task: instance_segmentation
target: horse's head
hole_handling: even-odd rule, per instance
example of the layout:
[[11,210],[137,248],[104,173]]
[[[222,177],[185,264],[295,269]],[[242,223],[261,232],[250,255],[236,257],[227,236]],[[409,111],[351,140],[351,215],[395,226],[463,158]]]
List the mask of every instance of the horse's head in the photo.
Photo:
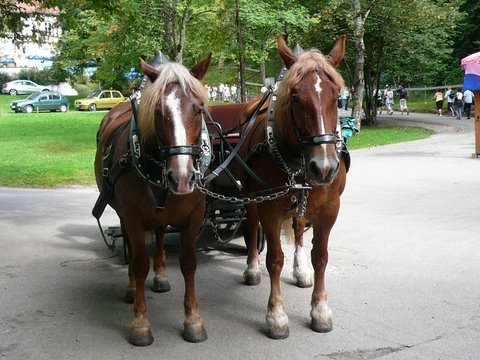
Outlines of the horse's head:
[[182,65],[175,63],[164,64],[157,68],[151,66],[141,60],[142,71],[150,80],[141,98],[138,123],[142,141],[148,149],[156,146],[160,159],[165,160],[165,178],[166,184],[172,192],[178,195],[191,193],[194,189],[195,173],[195,163],[200,153],[201,131],[202,119],[207,102],[206,92],[200,81],[208,69],[211,59],[211,53],[205,59],[189,70]]
[[305,52],[297,56],[289,49],[282,37],[278,38],[278,51],[287,69],[284,79],[280,82],[275,109],[275,130],[278,141],[281,145],[295,155],[304,157],[306,180],[312,185],[326,185],[332,182],[339,170],[341,137],[337,108],[337,102],[340,90],[343,86],[343,80],[336,68],[343,58],[345,51],[345,36],[341,36],[337,41],[329,55],[325,56],[317,50],[313,49]]

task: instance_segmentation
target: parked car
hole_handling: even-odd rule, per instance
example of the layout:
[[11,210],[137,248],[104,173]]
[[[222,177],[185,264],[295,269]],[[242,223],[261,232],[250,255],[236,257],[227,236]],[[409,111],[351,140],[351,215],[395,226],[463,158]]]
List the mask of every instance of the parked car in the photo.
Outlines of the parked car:
[[125,97],[119,91],[115,90],[98,90],[91,94],[86,98],[79,99],[75,101],[74,105],[77,110],[84,110],[95,111],[98,109],[110,109],[120,103],[125,102]]
[[32,81],[28,80],[14,80],[3,84],[2,89],[2,93],[7,94],[13,95],[22,94],[31,94],[40,91],[46,91],[50,90],[48,86],[40,85]]
[[32,94],[23,100],[15,101],[11,102],[10,108],[16,112],[22,112],[31,113],[35,111],[59,111],[64,112],[68,111],[70,105],[70,101],[64,96],[60,92],[41,91]]

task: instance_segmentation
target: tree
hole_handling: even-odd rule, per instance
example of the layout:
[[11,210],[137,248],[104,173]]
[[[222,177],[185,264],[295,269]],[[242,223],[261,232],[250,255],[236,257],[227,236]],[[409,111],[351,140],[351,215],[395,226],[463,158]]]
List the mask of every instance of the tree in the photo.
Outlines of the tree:
[[[0,3],[0,38],[9,39],[20,47],[25,41],[30,41],[39,43],[43,41],[44,33],[41,29],[28,25],[29,18],[35,22],[40,22],[44,16],[44,10],[42,6],[45,1],[25,0],[21,2],[9,0],[2,0]],[[29,32],[25,31],[25,28],[29,28]]]
[[[464,0],[404,0],[400,2],[393,2],[389,0],[364,1],[356,0],[330,0],[327,7],[324,2],[319,2],[325,7],[319,8],[314,6],[310,8],[317,20],[309,35],[311,39],[331,39],[332,35],[348,34],[347,54],[341,68],[342,73],[348,82],[355,84],[359,73],[358,54],[362,47],[360,38],[363,31],[358,31],[363,25],[364,29],[363,41],[365,48],[364,66],[365,86],[365,94],[364,101],[359,101],[365,113],[364,124],[373,124],[376,120],[376,108],[372,91],[379,88],[382,82],[395,86],[401,83],[408,84],[424,84],[428,81],[436,81],[447,73],[446,62],[452,50],[450,33],[446,30],[455,27],[461,16],[458,7]],[[358,107],[355,116],[358,118]]]

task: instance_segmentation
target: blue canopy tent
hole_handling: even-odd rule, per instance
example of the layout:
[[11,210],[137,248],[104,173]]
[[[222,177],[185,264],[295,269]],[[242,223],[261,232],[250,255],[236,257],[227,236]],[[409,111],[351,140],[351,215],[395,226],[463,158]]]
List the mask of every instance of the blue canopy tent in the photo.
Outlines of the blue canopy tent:
[[4,58],[0,58],[0,63],[4,64],[15,63],[15,60],[13,58],[7,57],[2,57]]

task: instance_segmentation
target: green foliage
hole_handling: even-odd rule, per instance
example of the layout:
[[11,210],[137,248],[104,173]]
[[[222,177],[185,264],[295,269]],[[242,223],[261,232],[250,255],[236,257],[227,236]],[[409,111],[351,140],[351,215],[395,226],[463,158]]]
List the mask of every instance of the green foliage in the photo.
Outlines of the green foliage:
[[[181,53],[187,65],[192,65],[209,52],[213,52],[212,70],[219,69],[222,74],[214,77],[233,81],[239,76],[227,70],[238,66],[240,52],[244,56],[247,66],[258,69],[262,63],[277,62],[275,35],[283,34],[291,45],[298,43],[305,48],[314,47],[328,51],[339,35],[347,34],[347,55],[339,68],[350,86],[354,82],[356,54],[354,37],[355,17],[351,0],[175,0],[121,0],[113,2],[89,0],[40,0],[35,3],[46,6],[56,6],[61,10],[59,20],[63,33],[57,48],[58,56],[55,61],[55,75],[50,75],[52,80],[67,76],[65,68],[73,69],[77,76],[83,76],[83,69],[88,61],[95,61],[99,68],[93,80],[103,86],[126,90],[131,82],[122,76],[132,68],[139,71],[139,56],[150,61],[160,49],[171,59]],[[460,58],[479,49],[479,29],[480,3],[463,0],[378,0],[374,1],[359,0],[363,16],[371,9],[365,23],[365,75],[368,92],[378,85],[403,83],[409,86],[461,82],[463,74],[458,65]],[[22,16],[7,9],[8,0],[0,5],[2,20],[0,29],[18,28]],[[241,29],[237,29],[235,8],[239,4]],[[183,20],[186,24],[185,45],[181,44]],[[243,34],[242,48],[237,43],[237,30]]]
[[9,73],[0,72],[0,85],[1,85],[14,79],[8,74]]
[[64,82],[67,78],[68,74],[62,69],[58,69],[55,65],[53,67],[40,70],[32,69],[21,69],[15,78],[22,79],[28,79],[35,82],[39,84],[46,85],[54,83]]

